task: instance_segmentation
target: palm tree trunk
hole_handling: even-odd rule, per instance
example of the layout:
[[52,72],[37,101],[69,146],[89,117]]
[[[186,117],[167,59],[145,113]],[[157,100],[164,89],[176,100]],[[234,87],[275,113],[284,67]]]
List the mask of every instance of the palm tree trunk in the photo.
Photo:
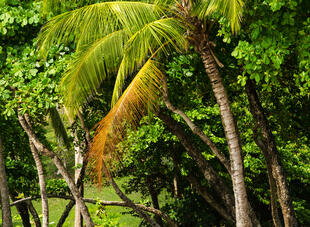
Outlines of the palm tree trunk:
[[0,136],[0,186],[1,184],[0,191],[1,198],[2,214],[2,223],[3,227],[9,227],[13,226],[12,223],[12,218],[11,213],[9,196],[9,192],[6,174],[5,167],[5,165],[3,153],[3,149],[1,135]]
[[247,80],[246,89],[250,105],[250,110],[256,122],[258,128],[260,128],[262,140],[263,145],[260,145],[256,139],[257,144],[262,150],[266,158],[267,168],[271,169],[272,175],[275,181],[277,187],[277,192],[283,216],[284,223],[286,227],[297,227],[298,225],[294,212],[294,209],[287,185],[286,178],[281,162],[278,150],[277,149],[276,144],[267,119],[265,115],[257,94],[255,89],[255,85],[251,80]]
[[244,171],[243,166],[242,151],[239,137],[233,115],[230,106],[229,100],[218,69],[217,68],[216,62],[212,54],[208,43],[202,40],[202,41],[198,49],[199,49],[204,66],[207,74],[211,82],[213,91],[217,101],[220,111],[220,113],[230,153],[231,175],[233,185],[233,189],[235,198],[236,218],[236,225],[239,227],[246,227],[253,226],[251,219],[250,211],[244,179]]
[[39,155],[33,143],[29,140],[31,150],[37,169],[38,173],[40,190],[42,206],[43,220],[43,227],[48,227],[49,225],[49,218],[48,201],[46,188],[46,184],[45,182],[43,168],[42,163],[40,159]]
[[57,157],[55,153],[51,151],[43,145],[34,133],[31,128],[27,123],[25,119],[25,118],[29,118],[28,117],[25,113],[25,117],[18,114],[18,118],[20,123],[27,134],[29,138],[36,148],[40,153],[47,156],[51,158],[57,168],[65,180],[68,185],[69,188],[76,201],[76,203],[80,208],[87,227],[93,227],[94,225],[85,202],[84,202],[80,193],[73,180],[60,159]]

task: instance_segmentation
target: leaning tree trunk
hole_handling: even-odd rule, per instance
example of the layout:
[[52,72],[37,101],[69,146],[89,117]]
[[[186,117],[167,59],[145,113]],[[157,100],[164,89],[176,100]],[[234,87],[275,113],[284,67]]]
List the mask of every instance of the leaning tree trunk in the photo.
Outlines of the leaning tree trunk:
[[[160,111],[157,116],[166,124],[171,132],[178,137],[178,138],[188,153],[196,162],[199,168],[204,175],[205,178],[214,189],[223,201],[225,205],[227,210],[228,210],[232,217],[235,217],[235,211],[234,213],[235,205],[233,201],[234,196],[222,179],[214,169],[209,164],[204,157],[194,145],[193,145],[188,136],[184,131],[173,118],[167,115]],[[249,208],[248,212],[251,220],[251,224],[256,227],[260,227],[261,226],[250,204],[248,204],[248,208]],[[217,207],[213,207],[221,214]],[[212,203],[209,204],[212,205]]]
[[73,180],[60,159],[59,159],[55,153],[51,151],[43,145],[34,133],[31,128],[28,124],[25,119],[25,116],[27,119],[27,115],[24,116],[18,115],[18,118],[20,123],[27,134],[29,138],[35,146],[38,151],[42,154],[47,156],[51,158],[57,168],[65,180],[68,185],[69,188],[76,201],[76,203],[80,208],[87,227],[93,227],[94,225],[85,202],[84,202],[80,193]]
[[118,196],[131,208],[143,219],[149,223],[152,227],[160,227],[160,225],[155,221],[147,214],[140,210],[138,206],[137,206],[123,193],[114,180],[112,175],[105,165],[105,163],[103,163],[103,171],[109,182],[111,184],[115,191]]
[[[286,178],[281,162],[279,153],[277,149],[274,137],[269,126],[269,124],[262,107],[255,89],[255,85],[252,80],[248,80],[246,86],[246,90],[248,97],[250,105],[250,110],[260,130],[261,134],[261,138],[263,145],[262,147],[258,142],[258,146],[269,156],[266,159],[266,163],[270,165],[269,167],[272,171],[272,175],[275,180],[277,188],[277,192],[283,216],[285,227],[297,227],[298,225],[294,212],[294,209],[287,185]],[[267,160],[271,160],[268,163]]]
[[214,189],[220,198],[222,199],[226,209],[229,214],[223,213],[221,208],[220,210],[218,206],[214,206],[214,203],[210,202],[212,200],[207,200],[212,207],[221,215],[228,221],[234,220],[234,208],[235,210],[234,203],[234,199],[233,195],[231,191],[223,181],[214,169],[209,164],[204,157],[200,152],[192,143],[189,137],[173,118],[166,114],[161,111],[156,114],[165,124],[172,133],[177,136],[181,143],[189,154],[197,164],[198,167],[203,174],[205,178]]
[[41,196],[42,207],[43,219],[43,227],[48,227],[49,225],[49,219],[48,200],[46,188],[46,185],[44,177],[43,166],[38,153],[33,143],[29,140],[31,151],[36,165],[39,179],[40,192]]
[[0,191],[1,198],[2,214],[2,223],[3,227],[11,227],[12,225],[12,218],[11,213],[9,196],[9,192],[6,174],[5,169],[5,165],[3,153],[3,148],[2,144],[1,135],[0,136],[0,186],[1,184]]
[[[160,208],[158,198],[158,193],[154,187],[154,185],[151,178],[152,177],[146,176],[146,182],[149,193],[151,196],[153,207],[158,210],[160,210]],[[155,219],[157,223],[161,226],[165,226],[164,225],[160,216],[156,215],[155,214]]]
[[206,72],[211,82],[213,91],[217,101],[220,111],[220,113],[230,154],[231,174],[235,199],[236,217],[236,225],[239,227],[245,227],[252,226],[251,218],[248,199],[244,179],[244,171],[243,166],[242,151],[239,136],[232,112],[230,107],[230,103],[221,77],[214,58],[211,52],[209,44],[206,36],[202,37],[204,38],[200,37],[201,41],[197,49],[199,50]]
[[[28,206],[26,202],[24,202],[16,204],[16,208],[22,220],[23,227],[31,227],[30,219],[28,210]],[[11,200],[13,201],[13,202],[17,200],[18,194],[16,193],[10,193]]]
[[220,161],[226,169],[231,176],[231,169],[230,164],[226,157],[225,156],[216,146],[209,137],[207,137],[203,130],[196,125],[194,123],[182,110],[177,108],[171,103],[169,99],[167,81],[165,80],[163,84],[163,99],[166,106],[169,110],[183,118],[183,119],[189,127],[193,133],[199,136],[203,142],[207,145]]
[[[212,207],[225,219],[229,222],[231,223],[235,223],[235,221],[233,217],[228,213],[226,208],[221,205],[208,191],[207,188],[202,186],[197,178],[190,172],[189,172],[187,176],[184,176],[191,185],[211,207]],[[175,169],[176,169],[180,172],[179,162],[177,158],[176,159],[176,154],[173,154],[172,152],[172,157]]]
[[32,216],[35,223],[35,226],[37,227],[41,227],[41,221],[37,212],[31,201],[26,201],[28,208]]

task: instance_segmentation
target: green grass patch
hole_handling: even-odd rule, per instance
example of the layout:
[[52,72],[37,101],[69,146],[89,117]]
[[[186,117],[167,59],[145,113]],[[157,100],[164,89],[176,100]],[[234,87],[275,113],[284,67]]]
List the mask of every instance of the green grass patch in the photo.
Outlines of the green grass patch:
[[[98,211],[99,206],[92,204],[87,204],[87,206],[95,223],[101,226],[118,226],[122,227],[129,226],[138,226],[141,221],[141,219],[132,215],[127,213],[132,209],[114,206],[105,207]],[[119,197],[116,194],[111,186],[107,186],[99,188],[93,185],[86,185],[85,190],[85,198],[91,198],[101,200],[106,200],[121,201]],[[67,200],[51,198],[49,201],[49,218],[50,226],[56,226],[58,221],[62,214],[66,206],[69,201]],[[15,207],[12,207],[13,225],[15,227],[22,227],[22,222],[20,217]],[[74,207],[65,222],[64,226],[70,227],[74,226]],[[42,220],[41,200],[39,199],[32,202]],[[141,194],[137,193],[133,193],[128,197],[138,204],[141,199]],[[115,180],[120,186],[124,182],[125,178]],[[100,220],[100,217],[103,217],[103,220]]]

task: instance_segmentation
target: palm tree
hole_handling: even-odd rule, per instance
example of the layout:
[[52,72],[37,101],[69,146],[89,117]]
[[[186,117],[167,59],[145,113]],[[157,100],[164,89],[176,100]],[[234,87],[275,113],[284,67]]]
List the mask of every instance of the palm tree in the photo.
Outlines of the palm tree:
[[[237,226],[252,226],[244,178],[241,145],[228,98],[217,65],[217,60],[212,51],[209,37],[213,21],[212,17],[213,13],[220,13],[229,20],[232,32],[235,33],[239,30],[243,4],[242,0],[182,0],[178,1],[164,0],[148,1],[120,1],[104,2],[86,6],[72,11],[61,14],[51,19],[42,29],[38,40],[39,52],[42,57],[46,56],[48,49],[55,44],[74,42],[76,46],[75,56],[62,80],[62,87],[65,94],[65,104],[70,110],[70,115],[75,115],[79,109],[90,97],[96,93],[104,79],[116,75],[116,79],[113,93],[111,110],[98,124],[91,151],[89,155],[97,171],[100,181],[103,164],[113,167],[113,159],[119,159],[119,154],[114,151],[115,146],[124,135],[126,125],[124,121],[133,125],[137,125],[140,119],[147,111],[156,109],[164,76],[160,69],[160,63],[156,60],[159,55],[165,55],[171,51],[184,51],[191,43],[200,54],[219,106],[223,125],[230,153],[231,171],[235,201]],[[137,73],[123,93],[124,82],[132,73]]]

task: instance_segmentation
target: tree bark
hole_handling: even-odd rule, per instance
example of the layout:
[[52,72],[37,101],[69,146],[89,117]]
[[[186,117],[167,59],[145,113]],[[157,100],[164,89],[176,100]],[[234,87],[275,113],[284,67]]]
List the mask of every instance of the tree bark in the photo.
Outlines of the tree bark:
[[[71,210],[74,206],[75,205],[75,201],[70,201],[67,205],[61,217],[58,222],[57,227],[61,227],[63,225]],[[83,184],[83,180],[85,175],[85,172],[87,164],[86,158],[85,160],[84,158],[83,162],[79,177],[76,184],[77,188],[78,188]]]
[[66,207],[59,220],[58,219],[57,227],[62,227],[71,210],[74,206],[75,204],[75,200],[71,200],[66,206]]
[[[154,186],[150,177],[146,176],[146,182],[149,193],[151,195],[152,203],[154,208],[160,210],[158,199],[158,193],[154,188]],[[156,215],[155,214],[155,219],[157,223],[161,226],[164,226],[162,220],[160,216]]]
[[[91,143],[90,137],[90,133],[88,129],[85,124],[84,119],[80,111],[78,111],[78,117],[81,123],[81,126],[85,133],[85,145],[86,153],[89,149],[89,147]],[[75,153],[75,166],[80,165],[82,165],[84,161],[83,160],[84,158],[82,153],[82,149],[80,146],[76,145],[74,147],[76,152]],[[83,219],[80,210],[78,206],[76,206],[75,209],[75,227],[82,227],[83,225]],[[78,168],[75,171],[75,179],[76,185],[80,178],[82,169]],[[80,186],[78,186],[78,187],[83,197],[84,191],[84,187],[83,183],[84,173],[83,176]],[[75,130],[73,137],[74,135],[74,139],[75,145],[78,141],[77,134]],[[85,173],[85,168],[84,171]]]
[[43,217],[43,227],[48,227],[49,225],[49,217],[48,200],[47,196],[46,185],[44,177],[43,167],[38,153],[33,143],[29,140],[31,151],[36,165],[39,179],[40,192],[41,196],[42,209]]
[[9,227],[13,226],[12,223],[12,218],[10,206],[9,191],[8,186],[6,173],[5,168],[5,163],[3,153],[3,146],[1,136],[0,134],[0,186],[1,184],[0,191],[1,196],[2,216],[2,223],[3,227]]
[[26,201],[27,205],[32,216],[34,220],[35,224],[36,227],[41,227],[41,222],[38,214],[31,201]]
[[[75,166],[81,165],[83,162],[83,158],[81,149],[79,145],[74,145],[75,153]],[[81,214],[81,212],[79,206],[76,206],[75,209],[75,222],[74,226],[77,227],[82,227],[83,225],[83,220]],[[76,168],[74,172],[75,183],[77,183],[78,180],[80,175],[81,169],[82,168]],[[81,184],[78,188],[82,196],[83,196],[83,184]],[[77,143],[77,135],[74,135],[74,142]]]
[[87,227],[91,227],[95,225],[94,224],[91,218],[88,210],[83,200],[82,199],[81,195],[73,180],[66,169],[61,161],[56,155],[55,153],[51,151],[43,145],[26,122],[24,117],[18,114],[18,118],[20,123],[30,139],[36,148],[40,153],[49,157],[50,157],[65,180],[68,185],[69,188],[76,201],[76,203],[80,208]]
[[271,161],[265,146],[263,142],[258,138],[258,134],[256,129],[253,129],[253,135],[255,143],[260,147],[263,153],[265,159],[267,170],[268,179],[270,187],[270,200],[271,210],[273,222],[275,227],[282,227],[282,224],[280,219],[279,216],[277,205],[277,197],[276,186],[275,181],[272,175],[271,162]]
[[268,157],[266,159],[267,169],[270,168],[274,179],[276,184],[277,192],[283,216],[284,224],[287,227],[297,227],[298,225],[297,221],[295,216],[294,209],[288,187],[284,170],[282,166],[280,156],[276,146],[275,140],[269,125],[269,123],[264,113],[264,111],[257,95],[254,82],[250,80],[247,80],[246,89],[247,94],[250,105],[250,110],[256,122],[257,126],[260,130],[261,138],[263,145],[257,144]]
[[163,85],[163,99],[166,106],[166,107],[174,113],[182,117],[183,119],[190,128],[194,134],[198,135],[201,139],[211,150],[217,157],[226,169],[231,176],[231,169],[229,161],[227,160],[225,156],[216,146],[211,140],[211,139],[207,137],[203,131],[196,125],[190,119],[183,111],[177,108],[169,101],[168,94],[168,88],[166,80]]
[[[233,195],[231,191],[223,181],[216,171],[209,164],[198,149],[192,143],[189,137],[185,132],[173,118],[167,115],[160,111],[157,115],[167,126],[170,131],[177,136],[181,143],[189,154],[197,164],[200,170],[203,174],[205,178],[214,189],[221,199],[223,200],[225,207],[230,215],[234,220],[234,212],[235,214],[234,207],[234,199]],[[221,214],[222,212],[212,203],[209,204]],[[224,219],[228,215],[223,215]]]
[[141,211],[128,197],[123,193],[114,180],[113,177],[110,172],[105,165],[104,161],[103,164],[103,171],[109,182],[111,184],[115,191],[118,196],[126,203],[127,203],[129,207],[133,209],[141,218],[148,222],[151,226],[156,227],[160,227],[160,226],[156,221],[152,220],[150,216]]
[[231,175],[233,185],[233,189],[235,198],[236,216],[236,225],[239,227],[247,227],[254,226],[252,222],[244,179],[244,171],[243,166],[242,151],[238,131],[237,133],[237,128],[230,106],[229,100],[218,69],[217,68],[216,62],[211,52],[209,44],[206,36],[203,36],[201,40],[200,44],[198,48],[207,74],[211,82],[212,88],[218,104],[228,146],[230,153]]
[[[105,206],[113,206],[130,207],[127,202],[121,201],[107,201],[101,200],[99,201],[95,199],[85,198],[83,198],[84,201],[88,203],[95,204],[99,203]],[[148,207],[144,205],[140,204],[133,204],[136,206],[140,209],[147,212],[157,215],[158,215],[167,221],[167,223],[173,223],[173,222],[167,215],[156,209],[152,207]],[[22,203],[24,203],[28,201],[40,198],[39,196],[35,196],[33,197],[29,197],[21,199],[11,203],[10,206],[17,206]],[[72,196],[52,195],[48,195],[49,198],[57,198],[69,200],[73,201],[76,199]]]
[[[28,206],[26,202],[21,202],[16,205],[16,208],[22,220],[23,226],[24,227],[31,227],[30,219],[28,210]],[[11,200],[13,201],[13,202],[17,200],[17,198],[15,198],[19,195],[12,193],[10,193]]]
[[175,174],[173,179],[174,193],[174,197],[176,200],[179,196],[178,187],[178,180],[176,175]]
[[[235,223],[234,217],[231,216],[227,211],[227,209],[222,206],[208,191],[206,187],[202,187],[201,185],[195,176],[194,176],[190,171],[186,177],[185,175],[185,177],[189,183],[190,183],[200,196],[202,196],[206,202],[218,212],[222,217],[229,222],[234,223]],[[174,165],[174,167],[180,171],[179,165],[179,161],[177,160],[176,155],[172,154],[173,161]]]

